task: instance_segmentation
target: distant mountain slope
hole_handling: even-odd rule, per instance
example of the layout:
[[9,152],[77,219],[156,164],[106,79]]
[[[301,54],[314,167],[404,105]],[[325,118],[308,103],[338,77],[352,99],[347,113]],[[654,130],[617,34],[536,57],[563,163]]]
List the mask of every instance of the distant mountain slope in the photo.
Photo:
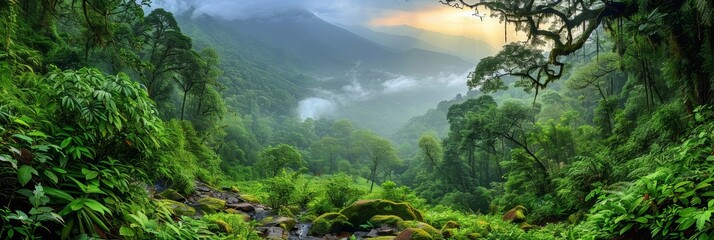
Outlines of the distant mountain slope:
[[434,46],[438,46],[446,51],[446,53],[452,54],[472,62],[476,63],[482,58],[495,54],[498,51],[494,47],[483,41],[473,39],[465,37],[445,34],[429,31],[405,25],[399,25],[397,26],[387,26],[377,27],[373,29],[375,32],[385,34],[406,36],[420,40]]
[[184,33],[192,37],[196,48],[211,47],[217,50],[221,57],[221,68],[224,72],[221,82],[226,88],[223,93],[228,103],[242,114],[266,114],[289,115],[294,114],[297,100],[305,97],[310,94],[310,88],[314,87],[315,80],[303,73],[310,71],[310,66],[296,56],[284,50],[265,43],[239,31],[229,31],[233,26],[227,21],[204,15],[192,18],[192,13],[188,12],[178,16],[177,19]]
[[390,48],[401,50],[420,49],[436,52],[445,53],[449,52],[445,49],[434,45],[425,41],[409,36],[392,34],[381,32],[374,31],[368,28],[360,26],[344,26],[342,27],[360,36]]
[[401,51],[388,48],[325,21],[305,10],[294,9],[277,12],[271,15],[247,19],[235,20],[231,22],[232,26],[231,30],[241,32],[291,53],[295,55],[313,67],[328,72],[340,72],[351,68],[358,63],[363,67],[370,69],[379,69],[390,72],[413,75],[432,75],[441,72],[448,72],[461,71],[473,65],[453,55],[422,50]]

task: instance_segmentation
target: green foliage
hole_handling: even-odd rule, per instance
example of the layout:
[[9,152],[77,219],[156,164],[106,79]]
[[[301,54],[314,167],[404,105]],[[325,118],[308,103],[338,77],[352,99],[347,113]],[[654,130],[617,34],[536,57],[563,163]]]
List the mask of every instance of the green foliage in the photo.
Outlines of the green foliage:
[[[3,215],[2,219],[3,227],[0,231],[0,236],[4,236],[8,238],[36,239],[39,234],[37,232],[40,228],[46,231],[50,229],[43,225],[43,222],[53,222],[63,224],[64,222],[63,218],[59,215],[50,207],[45,206],[50,202],[50,198],[46,196],[42,185],[37,184],[33,191],[26,189],[20,189],[18,192],[28,198],[28,201],[31,203],[32,207],[27,213],[20,210],[16,210],[13,212],[6,208],[0,209],[0,213]],[[20,222],[20,226],[14,226],[10,221],[15,220]]]
[[280,144],[274,147],[271,146],[263,150],[259,155],[259,160],[256,164],[256,168],[261,169],[265,176],[272,177],[276,177],[280,172],[283,168],[300,166],[303,164],[302,157],[298,150],[292,146],[285,144]]
[[219,213],[208,215],[203,217],[203,221],[214,223],[220,221],[224,222],[230,227],[230,231],[226,233],[221,237],[225,237],[232,238],[237,237],[248,240],[261,239],[256,231],[255,231],[251,222],[247,222],[244,220],[242,215],[237,214]]
[[283,206],[287,206],[293,201],[294,195],[296,188],[293,181],[294,179],[289,176],[284,175],[265,180],[265,185],[266,189],[265,190],[268,196],[266,200],[268,205],[275,209],[279,209]]
[[340,173],[329,178],[328,182],[325,185],[325,189],[323,194],[328,201],[330,205],[336,208],[341,208],[346,206],[357,200],[357,198],[363,194],[360,190],[353,185],[353,178],[343,173]]

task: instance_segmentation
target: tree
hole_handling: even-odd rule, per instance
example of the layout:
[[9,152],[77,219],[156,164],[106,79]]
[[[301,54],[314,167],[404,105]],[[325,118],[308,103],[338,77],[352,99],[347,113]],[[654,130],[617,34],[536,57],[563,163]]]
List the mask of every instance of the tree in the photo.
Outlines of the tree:
[[311,152],[314,158],[318,159],[325,163],[329,166],[329,171],[333,173],[337,171],[337,162],[340,158],[340,154],[343,150],[343,147],[338,139],[330,136],[326,136],[317,141],[314,142],[311,147]]
[[[468,80],[471,88],[482,87],[490,91],[503,88],[502,75],[514,75],[521,78],[519,85],[537,92],[562,76],[565,66],[561,58],[580,50],[601,27],[608,31],[615,43],[618,54],[623,55],[630,54],[639,56],[644,73],[642,77],[647,89],[654,85],[651,81],[654,75],[650,70],[663,69],[669,80],[674,82],[686,100],[685,105],[690,114],[694,107],[711,103],[714,99],[714,91],[711,80],[714,75],[714,28],[712,28],[713,5],[709,1],[699,0],[672,1],[644,0],[613,1],[607,0],[561,0],[547,1],[525,0],[504,1],[482,0],[471,1],[465,0],[439,0],[443,4],[460,8],[468,7],[476,11],[487,10],[494,16],[498,16],[503,23],[515,25],[516,30],[526,32],[528,36],[528,42],[514,43],[508,45],[497,55],[480,62]],[[648,66],[646,59],[654,57],[667,57],[669,61],[663,61],[661,68]],[[654,56],[646,57],[641,55],[643,43],[655,51]],[[536,49],[548,48],[547,59],[543,57],[544,52]],[[529,61],[518,63],[519,59]],[[706,64],[706,68],[699,65]]]
[[371,182],[370,189],[370,193],[372,190],[378,174],[383,171],[385,172],[391,167],[399,162],[394,149],[389,141],[378,136],[372,132],[361,130],[356,133],[361,152],[366,156],[367,162],[370,172],[369,178]]
[[191,67],[191,61],[187,61],[190,56],[192,46],[191,39],[182,33],[172,13],[159,8],[151,12],[137,27],[137,34],[140,38],[141,47],[139,57],[141,62],[135,63],[134,67],[135,71],[139,73],[139,80],[146,88],[151,98],[155,100],[166,100],[170,94],[173,88],[170,84],[169,76],[177,74],[179,70]]
[[302,165],[302,157],[299,151],[293,147],[289,145],[285,144],[280,144],[274,147],[270,146],[259,153],[259,160],[256,164],[256,168],[260,169],[268,176],[274,177],[278,175],[283,168],[290,167],[294,167]]

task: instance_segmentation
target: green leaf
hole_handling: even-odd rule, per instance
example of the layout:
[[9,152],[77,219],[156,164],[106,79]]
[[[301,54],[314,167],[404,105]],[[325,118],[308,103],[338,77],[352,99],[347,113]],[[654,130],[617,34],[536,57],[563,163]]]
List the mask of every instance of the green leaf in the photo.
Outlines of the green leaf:
[[110,213],[110,210],[103,205],[97,201],[93,199],[85,199],[84,204],[86,206],[93,210],[98,212],[102,214],[109,213]]
[[51,171],[47,170],[46,169],[43,173],[54,183],[57,184],[59,180],[57,176]]
[[648,219],[644,217],[637,217],[639,218],[635,218],[634,221],[645,224],[648,223]]
[[132,229],[128,227],[124,226],[122,226],[119,231],[119,232],[121,236],[132,237],[135,235],[135,231]]
[[48,136],[42,132],[38,131],[32,131],[27,133],[28,136],[37,137],[47,138]]
[[50,187],[45,186],[44,188],[44,192],[48,195],[54,197],[70,202],[74,200],[74,197],[64,191]]
[[60,145],[61,148],[66,148],[72,141],[72,137],[68,137],[67,139],[63,140],[61,144]]
[[18,181],[22,184],[20,185],[25,186],[31,179],[33,174],[38,175],[38,173],[32,166],[26,165],[22,165],[18,170]]
[[81,169],[82,172],[85,176],[85,180],[89,180],[93,179],[97,177],[99,173],[96,171],[91,170],[84,168]]
[[709,222],[709,220],[711,216],[711,212],[709,211],[704,211],[704,213],[700,215],[697,219],[696,224],[697,230],[700,231],[704,230],[705,225],[708,220]]
[[34,140],[31,138],[25,135],[21,134],[13,134],[12,136],[16,138],[18,138],[25,141],[29,143],[32,143]]
[[16,168],[17,170],[17,160],[14,159],[8,155],[2,154],[0,154],[0,162],[9,162],[15,170]]
[[628,223],[630,224],[627,224],[624,228],[620,230],[620,235],[624,235],[624,233],[628,231],[628,230],[634,226],[634,224],[632,223]]
[[18,124],[22,125],[26,127],[30,127],[28,123],[27,123],[24,118],[23,120],[24,116],[23,118],[17,118],[12,121]]

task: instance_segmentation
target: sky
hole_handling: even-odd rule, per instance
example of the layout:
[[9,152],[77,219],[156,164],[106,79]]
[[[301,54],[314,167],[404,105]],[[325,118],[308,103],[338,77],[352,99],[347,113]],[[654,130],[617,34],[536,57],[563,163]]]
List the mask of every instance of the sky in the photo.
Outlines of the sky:
[[[152,8],[163,7],[175,13],[181,12],[193,6],[200,12],[231,19],[247,18],[258,15],[271,13],[282,8],[300,8],[309,10],[319,17],[331,23],[342,25],[356,25],[373,28],[387,26],[407,25],[431,31],[462,36],[484,41],[497,49],[506,44],[504,37],[504,25],[495,18],[486,17],[482,20],[472,15],[475,11],[466,9],[458,9],[444,5],[435,0],[293,0],[153,0]],[[508,30],[508,41],[523,39],[525,34],[516,34],[511,26]],[[482,10],[481,14],[488,14]]]

